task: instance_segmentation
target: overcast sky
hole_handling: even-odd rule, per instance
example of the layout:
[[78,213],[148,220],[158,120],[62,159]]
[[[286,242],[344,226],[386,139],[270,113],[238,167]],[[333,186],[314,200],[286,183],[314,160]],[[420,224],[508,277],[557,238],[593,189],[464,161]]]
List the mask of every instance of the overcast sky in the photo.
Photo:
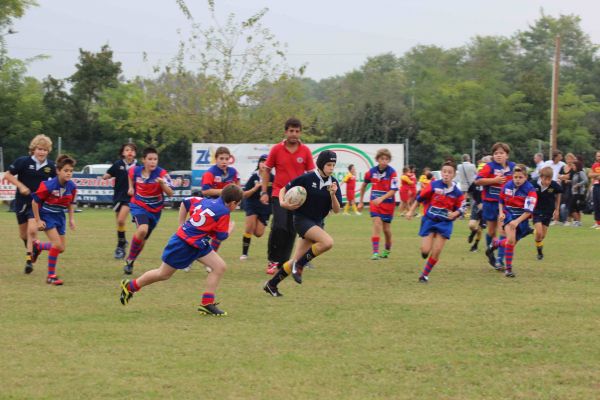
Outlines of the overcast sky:
[[[214,0],[221,15],[233,12],[241,18],[249,16],[266,6],[270,9],[263,22],[279,40],[288,44],[288,61],[291,66],[308,65],[305,76],[317,79],[343,74],[359,67],[368,57],[387,52],[401,55],[417,44],[431,44],[449,48],[463,45],[476,35],[496,35],[509,36],[519,30],[524,30],[539,17],[542,7],[548,15],[575,14],[582,18],[581,26],[594,43],[600,43],[600,25],[597,20],[600,15],[600,0],[458,0],[452,1],[430,0],[373,0],[369,1],[319,0],[290,1],[286,0]],[[21,59],[43,54],[50,56],[47,60],[33,62],[29,68],[29,74],[41,78],[51,75],[57,78],[65,78],[74,72],[79,49],[98,51],[102,45],[108,43],[115,52],[114,60],[122,62],[124,75],[129,78],[137,75],[152,76],[152,66],[158,63],[165,65],[175,55],[180,38],[179,29],[186,36],[189,24],[173,0],[38,0],[39,7],[30,8],[24,17],[16,22],[14,28],[18,33],[7,36],[9,55]],[[195,19],[200,22],[206,21],[208,13],[205,0],[186,0]],[[148,53],[148,61],[143,61],[142,52]]]

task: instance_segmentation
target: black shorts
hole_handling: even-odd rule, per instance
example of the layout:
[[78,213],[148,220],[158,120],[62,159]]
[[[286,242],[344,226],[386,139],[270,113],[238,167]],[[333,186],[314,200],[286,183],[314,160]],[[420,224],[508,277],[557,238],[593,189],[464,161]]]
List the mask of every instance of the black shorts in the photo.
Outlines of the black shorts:
[[585,195],[583,194],[573,194],[570,200],[569,209],[570,212],[581,212],[585,207]]
[[324,220],[316,221],[306,217],[298,214],[294,214],[293,219],[294,228],[300,237],[304,239],[304,236],[308,230],[315,226],[322,228],[324,228]]
[[246,216],[256,215],[258,220],[264,225],[267,226],[271,213],[271,209],[270,205],[262,207],[254,205],[249,202],[245,202],[245,210]]
[[125,206],[129,207],[129,201],[127,200],[125,201],[117,201],[113,202],[113,204],[112,209],[117,213],[119,213],[122,207]]
[[31,219],[35,218],[32,209],[31,203],[18,203],[20,204],[15,204],[16,210],[16,215],[18,224],[21,225],[27,223],[29,219]]
[[533,217],[533,222],[534,224],[539,223],[541,223],[546,226],[549,226],[553,218],[552,219],[552,215],[538,214],[534,214]]

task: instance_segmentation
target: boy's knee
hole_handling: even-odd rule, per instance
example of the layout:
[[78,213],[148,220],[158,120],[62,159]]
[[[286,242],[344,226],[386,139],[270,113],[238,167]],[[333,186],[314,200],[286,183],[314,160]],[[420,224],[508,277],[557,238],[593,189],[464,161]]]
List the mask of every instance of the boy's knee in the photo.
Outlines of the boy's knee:
[[334,243],[333,237],[323,241],[322,244],[324,251],[328,251],[329,250],[333,247]]

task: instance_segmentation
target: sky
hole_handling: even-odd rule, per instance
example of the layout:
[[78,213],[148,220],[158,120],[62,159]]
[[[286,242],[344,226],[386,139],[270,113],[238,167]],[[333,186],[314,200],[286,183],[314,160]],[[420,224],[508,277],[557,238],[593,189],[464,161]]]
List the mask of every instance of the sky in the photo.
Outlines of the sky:
[[[509,36],[520,30],[526,30],[540,15],[542,9],[546,15],[574,14],[581,17],[581,27],[595,43],[600,43],[600,26],[595,19],[600,13],[600,2],[592,0],[460,0],[451,1],[431,0],[373,0],[369,1],[333,0],[216,0],[220,21],[233,12],[241,21],[265,7],[269,9],[262,23],[282,42],[287,44],[288,62],[291,67],[307,66],[305,76],[318,80],[344,74],[360,67],[368,57],[390,52],[399,56],[417,45],[435,45],[447,48],[462,46],[477,35],[492,35]],[[30,8],[22,19],[16,21],[12,29],[18,32],[7,36],[9,56],[22,59],[44,54],[48,59],[32,62],[28,69],[29,75],[42,79],[49,75],[63,79],[74,73],[80,49],[98,52],[103,44],[109,44],[114,53],[114,59],[121,62],[124,77],[153,76],[153,66],[167,64],[176,53],[179,41],[188,37],[190,24],[179,9],[175,0],[38,0],[39,7]],[[201,24],[209,23],[206,0],[185,0],[194,18]]]

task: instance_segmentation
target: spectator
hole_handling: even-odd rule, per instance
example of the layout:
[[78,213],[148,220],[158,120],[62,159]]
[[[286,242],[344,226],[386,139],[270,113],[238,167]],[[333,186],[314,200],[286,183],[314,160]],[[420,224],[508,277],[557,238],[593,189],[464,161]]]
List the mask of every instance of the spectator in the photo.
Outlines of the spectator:
[[474,181],[477,174],[477,169],[473,163],[471,163],[471,157],[467,154],[462,154],[462,162],[457,168],[457,179],[460,189],[463,193],[467,193],[469,187]]
[[547,160],[549,161],[544,162],[543,166],[550,166],[553,170],[553,180],[560,183],[559,176],[560,171],[566,164],[562,161],[563,157],[561,150],[554,150],[552,156],[552,160]]
[[571,153],[568,153],[565,158],[566,162],[564,166],[559,171],[559,176],[558,174],[559,182],[563,190],[563,194],[561,197],[561,204],[559,212],[559,221],[562,222],[564,226],[570,225],[571,216],[570,218],[569,208],[571,203],[572,193],[571,186],[575,168],[574,164],[577,160],[575,156]]
[[593,200],[594,218],[595,222],[591,228],[600,229],[600,150],[595,153],[595,161],[591,168],[588,176],[592,182],[593,187],[592,191],[593,195]]
[[573,163],[571,179],[571,200],[569,204],[569,214],[573,219],[572,225],[576,227],[581,226],[581,212],[583,211],[585,204],[586,187],[588,182],[588,178],[583,170],[583,164],[578,160]]
[[544,164],[543,155],[542,153],[536,153],[533,159],[536,166],[534,171],[531,174],[531,180],[535,182],[537,182],[540,176],[540,172],[541,168],[543,168]]

